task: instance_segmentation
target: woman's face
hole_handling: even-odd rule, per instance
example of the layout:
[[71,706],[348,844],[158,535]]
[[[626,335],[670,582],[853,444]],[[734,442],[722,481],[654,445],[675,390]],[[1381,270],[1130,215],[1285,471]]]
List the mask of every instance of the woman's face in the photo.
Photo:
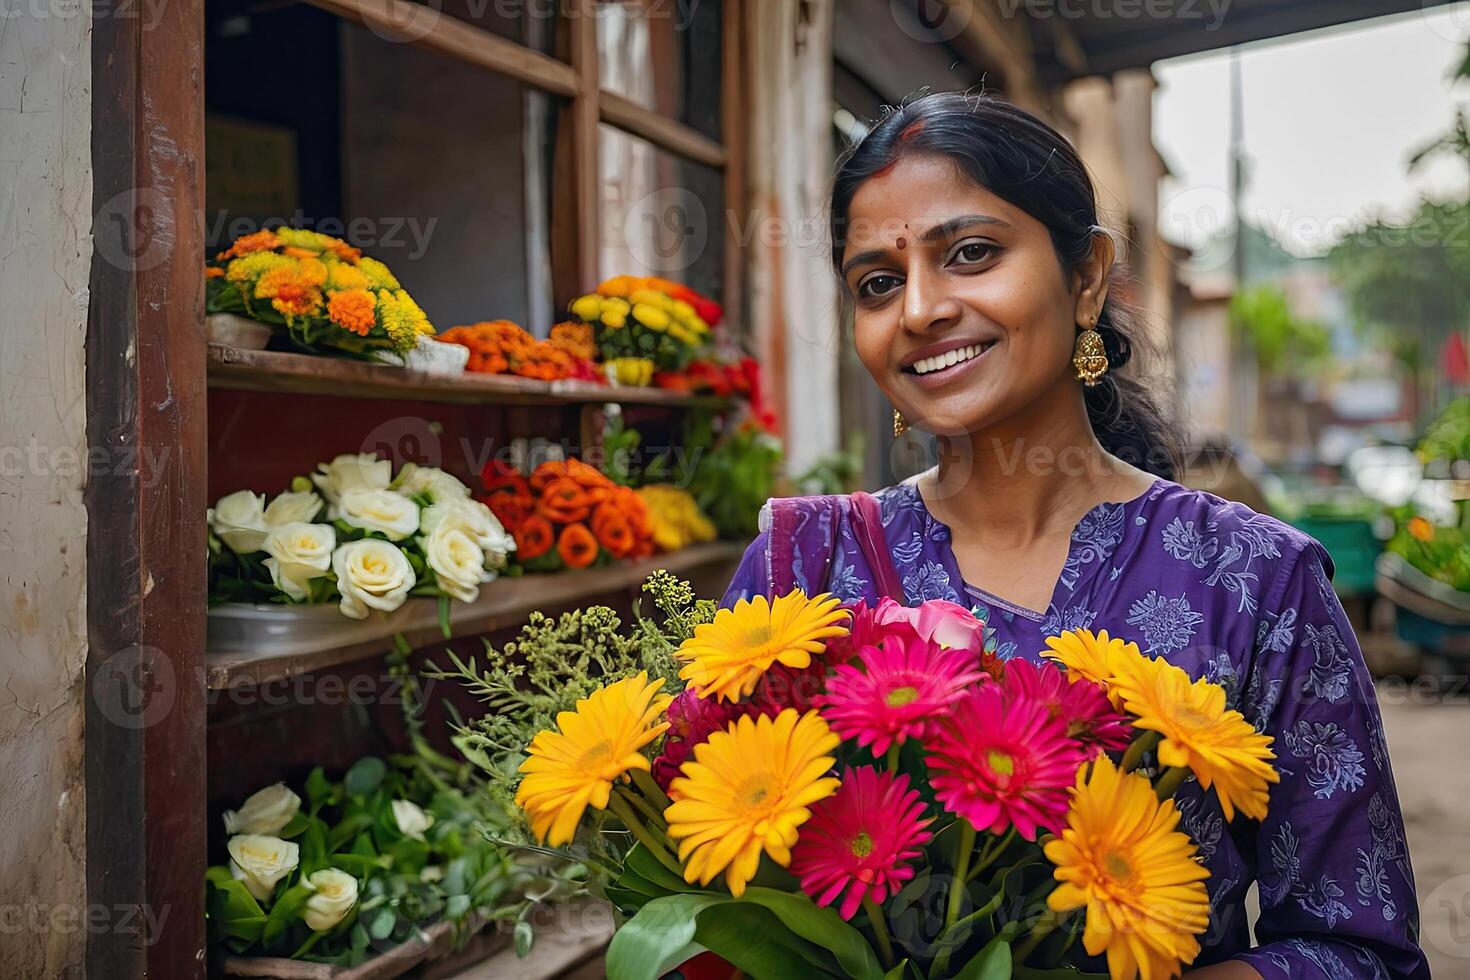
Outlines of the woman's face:
[[1064,271],[1045,225],[964,176],[944,157],[912,154],[861,186],[851,202],[842,273],[855,304],[855,341],[858,354],[885,394],[909,420],[936,434],[956,435],[986,430],[1063,391],[1081,403],[1070,365],[1078,324],[1097,314],[1106,285]]

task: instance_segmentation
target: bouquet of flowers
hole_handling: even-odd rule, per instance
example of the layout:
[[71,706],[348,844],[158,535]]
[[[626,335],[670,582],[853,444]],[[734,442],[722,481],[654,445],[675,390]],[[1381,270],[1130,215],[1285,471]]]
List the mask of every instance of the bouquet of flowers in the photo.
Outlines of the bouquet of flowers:
[[473,603],[482,584],[493,579],[517,545],[488,507],[472,498],[468,487],[440,469],[407,464],[394,477],[390,462],[371,453],[339,455],[267,502],[265,495],[245,489],[223,497],[209,510],[210,602],[338,603],[343,616],[365,620],[371,611],[392,612],[412,595],[440,597],[442,622],[447,623],[449,599]]
[[844,607],[834,598],[793,592],[770,601],[761,596],[717,612],[710,603],[675,603],[663,630],[638,629],[641,658],[582,660],[575,668],[608,668],[600,679],[581,683],[576,702],[545,722],[514,752],[504,716],[485,729],[483,765],[517,771],[516,797],[535,837],[548,846],[596,856],[608,870],[607,895],[627,917],[607,953],[610,980],[652,980],[705,949],[759,978],[908,978],[1046,976],[1075,962],[1075,940],[1115,978],[1173,976],[1197,956],[1209,913],[1203,868],[1171,797],[1187,777],[1215,793],[1225,817],[1263,818],[1275,772],[1270,740],[1226,704],[1226,691],[1105,632],[1071,631],[1049,638],[1042,665],[987,653],[985,624],[951,602]]
[[339,239],[312,231],[282,227],[243,235],[206,266],[206,309],[208,313],[232,313],[281,327],[294,344],[312,352],[325,348],[356,356],[369,356],[381,350],[405,354],[419,344],[420,337],[433,337],[435,331],[425,315],[385,265]]
[[470,350],[467,371],[492,374],[507,373],[540,380],[572,379],[597,380],[599,376],[591,363],[592,348],[590,328],[583,324],[557,324],[550,340],[540,340],[509,320],[497,320],[453,327],[437,337],[440,341],[462,345]]
[[655,277],[616,276],[600,284],[595,292],[573,300],[569,310],[581,320],[592,326],[598,351],[613,370],[613,380],[626,384],[648,384],[654,371],[681,371],[707,346],[711,333],[724,314],[720,306],[683,285]]
[[491,460],[482,471],[483,501],[515,538],[517,564],[527,571],[542,572],[584,568],[622,559],[645,557],[654,553],[653,528],[647,506],[634,490],[616,485],[596,468],[575,459],[544,461],[527,477],[503,462]]

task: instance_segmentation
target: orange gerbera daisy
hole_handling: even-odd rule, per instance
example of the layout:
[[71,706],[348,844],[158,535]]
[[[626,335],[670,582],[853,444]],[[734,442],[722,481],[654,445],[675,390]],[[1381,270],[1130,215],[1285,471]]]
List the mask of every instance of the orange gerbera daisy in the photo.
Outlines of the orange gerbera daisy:
[[328,314],[330,319],[340,327],[357,335],[366,337],[376,325],[376,301],[372,293],[365,289],[350,289],[332,293],[328,300]]
[[563,528],[557,542],[557,552],[569,568],[584,568],[592,564],[597,558],[600,548],[597,539],[585,525],[580,523],[572,523]]

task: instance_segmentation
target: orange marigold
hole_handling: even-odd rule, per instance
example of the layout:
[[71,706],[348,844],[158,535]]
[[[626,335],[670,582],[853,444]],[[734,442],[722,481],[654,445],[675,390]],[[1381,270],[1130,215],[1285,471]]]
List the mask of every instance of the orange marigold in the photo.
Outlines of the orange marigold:
[[223,261],[245,255],[253,252],[270,250],[276,248],[281,244],[279,239],[273,231],[267,229],[240,237],[227,249],[217,254],[217,261]]
[[360,336],[366,337],[376,325],[376,302],[372,293],[365,289],[351,289],[332,293],[328,300],[328,315],[333,322],[344,329]]
[[284,266],[268,270],[256,283],[255,298],[270,299],[274,309],[286,317],[305,316],[314,314],[320,310],[322,297],[319,289],[304,272],[302,268],[295,266]]

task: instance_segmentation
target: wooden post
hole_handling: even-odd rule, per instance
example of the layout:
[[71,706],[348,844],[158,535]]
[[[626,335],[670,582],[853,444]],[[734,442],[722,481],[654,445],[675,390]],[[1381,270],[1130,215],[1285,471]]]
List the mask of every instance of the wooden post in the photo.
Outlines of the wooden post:
[[571,62],[578,79],[578,91],[572,102],[572,128],[573,162],[577,223],[577,248],[579,291],[590,291],[598,284],[600,276],[600,171],[599,138],[600,110],[599,105],[600,83],[596,26],[597,11],[593,0],[576,0],[571,7]]
[[[178,0],[151,11],[156,24],[122,11],[97,11],[93,21],[93,135],[95,238],[86,349],[88,442],[94,461],[86,493],[88,516],[88,691],[86,721],[87,906],[109,908],[113,928],[87,933],[88,976],[202,978],[205,970],[202,869],[205,865],[205,705],[202,666],[205,626],[205,343],[203,335],[203,183],[203,0]],[[122,928],[124,910],[135,927]]]

